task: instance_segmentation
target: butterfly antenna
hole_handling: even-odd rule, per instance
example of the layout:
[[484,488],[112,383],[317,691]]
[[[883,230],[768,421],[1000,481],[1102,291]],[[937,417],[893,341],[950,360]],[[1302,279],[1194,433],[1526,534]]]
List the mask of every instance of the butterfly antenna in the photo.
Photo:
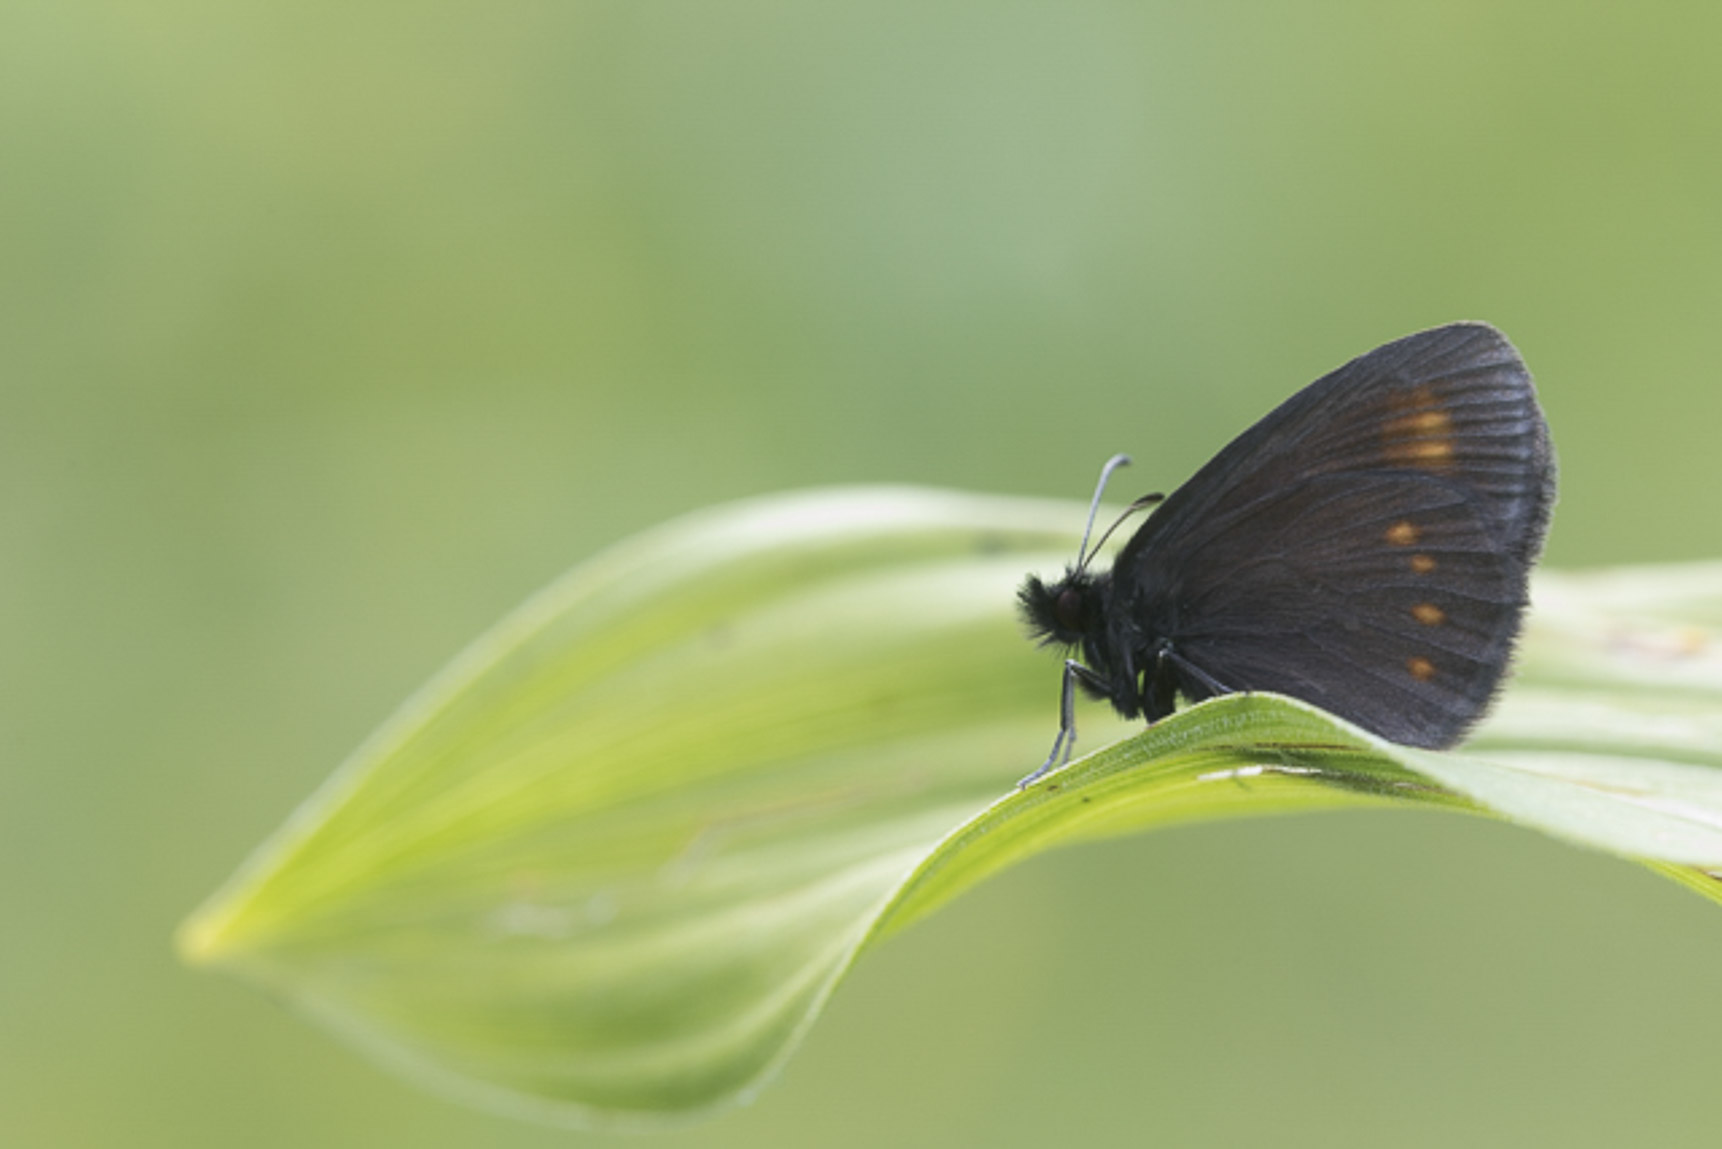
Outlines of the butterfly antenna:
[[1113,472],[1119,468],[1131,464],[1130,456],[1118,454],[1110,458],[1103,467],[1092,501],[1075,569],[1080,572],[1085,566],[1090,556],[1088,545],[1095,519],[1106,487]]
[[1132,502],[1108,528],[1094,545],[1093,549],[1096,554],[1116,530],[1133,515],[1163,501],[1166,496],[1162,493],[1154,493],[1143,496]]

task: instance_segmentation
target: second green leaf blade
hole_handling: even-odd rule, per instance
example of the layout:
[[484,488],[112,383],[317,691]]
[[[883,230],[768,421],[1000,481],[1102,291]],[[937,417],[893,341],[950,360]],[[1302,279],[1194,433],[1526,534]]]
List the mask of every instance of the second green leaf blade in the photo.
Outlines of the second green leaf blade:
[[[1188,711],[1015,794],[1009,785],[1043,755],[1055,722],[1056,662],[1023,641],[1010,608],[1021,574],[1066,562],[1075,544],[1081,507],[923,491],[871,490],[783,497],[727,508],[657,530],[578,569],[482,638],[363,748],[181,932],[183,950],[282,992],[385,1059],[440,1087],[512,1112],[570,1124],[644,1124],[743,1099],[790,1051],[856,953],[999,869],[1051,846],[1195,818],[1400,800],[1479,808],[1488,772],[1447,754],[1416,758],[1291,700],[1231,696]],[[1670,855],[1642,849],[1657,829],[1598,834],[1558,810],[1573,784],[1558,772],[1514,814],[1555,832],[1688,865],[1710,863],[1701,841]],[[1083,713],[1086,746],[1137,732],[1094,709]],[[1699,767],[1661,761],[1681,795],[1702,790]],[[1503,756],[1548,746],[1533,730],[1495,740]],[[1598,677],[1546,687],[1543,697],[1579,699]],[[1644,694],[1610,688],[1610,703],[1641,713]],[[1560,637],[1533,633],[1527,663]]]

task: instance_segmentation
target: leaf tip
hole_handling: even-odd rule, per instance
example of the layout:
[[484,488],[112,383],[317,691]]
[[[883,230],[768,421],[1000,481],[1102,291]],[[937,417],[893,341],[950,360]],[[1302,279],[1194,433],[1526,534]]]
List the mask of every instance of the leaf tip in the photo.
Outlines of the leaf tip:
[[179,924],[172,936],[173,947],[181,961],[192,967],[208,967],[227,963],[238,949],[234,925],[237,915],[234,903],[228,898],[217,898],[200,907]]

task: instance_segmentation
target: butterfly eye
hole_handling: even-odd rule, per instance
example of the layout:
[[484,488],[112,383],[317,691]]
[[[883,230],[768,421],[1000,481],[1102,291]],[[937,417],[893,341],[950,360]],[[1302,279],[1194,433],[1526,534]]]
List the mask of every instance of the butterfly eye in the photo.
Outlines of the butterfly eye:
[[1055,606],[1055,612],[1057,620],[1061,626],[1070,631],[1080,631],[1083,614],[1083,596],[1076,589],[1067,587],[1058,596]]

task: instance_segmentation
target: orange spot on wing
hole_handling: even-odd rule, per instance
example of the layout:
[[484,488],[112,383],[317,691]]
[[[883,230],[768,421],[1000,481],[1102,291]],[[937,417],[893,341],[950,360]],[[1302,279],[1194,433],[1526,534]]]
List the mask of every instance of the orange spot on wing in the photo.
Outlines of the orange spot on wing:
[[1413,606],[1410,612],[1419,623],[1429,626],[1439,625],[1444,622],[1446,617],[1444,611],[1433,603],[1420,603]]
[[1401,520],[1388,528],[1384,534],[1385,541],[1396,546],[1408,546],[1417,542],[1421,535],[1420,529],[1408,520]]
[[1437,563],[1435,559],[1425,554],[1414,554],[1409,561],[1412,571],[1419,574],[1427,574],[1436,569]]
[[1428,439],[1395,444],[1386,452],[1390,461],[1432,470],[1444,470],[1450,466],[1453,454],[1453,446],[1448,439]]
[[1455,451],[1452,420],[1430,388],[1423,387],[1393,401],[1391,414],[1381,423],[1380,432],[1383,457],[1391,463],[1441,472],[1451,468]]
[[1420,657],[1410,657],[1406,663],[1407,669],[1412,676],[1420,681],[1427,681],[1435,676],[1436,670],[1434,666],[1428,659]]

